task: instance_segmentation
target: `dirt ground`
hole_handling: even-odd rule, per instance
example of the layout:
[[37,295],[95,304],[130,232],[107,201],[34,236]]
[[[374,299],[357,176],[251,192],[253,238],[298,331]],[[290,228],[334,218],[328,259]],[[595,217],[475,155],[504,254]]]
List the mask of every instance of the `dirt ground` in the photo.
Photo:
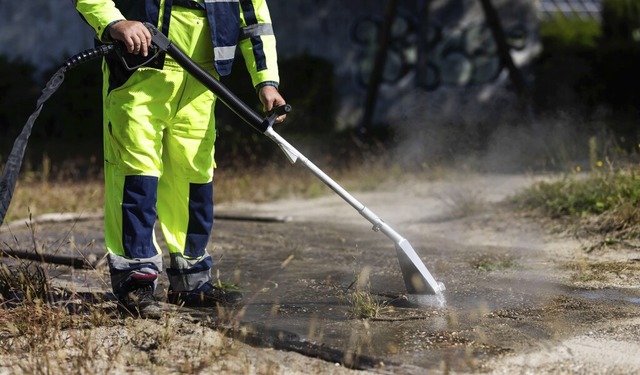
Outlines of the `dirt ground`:
[[[167,316],[159,321],[113,319],[100,327],[59,331],[47,351],[32,349],[26,352],[9,351],[12,340],[24,346],[23,340],[0,328],[0,374],[45,372],[108,373],[350,374],[357,373],[627,374],[640,372],[640,244],[626,243],[592,249],[591,245],[604,239],[575,237],[571,231],[560,231],[534,216],[511,210],[503,202],[511,195],[545,176],[509,175],[451,175],[437,181],[426,181],[408,177],[380,187],[373,192],[352,192],[354,196],[410,241],[433,276],[445,284],[444,305],[416,306],[406,292],[392,240],[372,231],[369,223],[335,193],[315,199],[290,199],[262,204],[240,202],[216,205],[217,220],[209,249],[216,260],[216,272],[222,280],[237,283],[249,301],[244,308],[233,311],[188,310],[167,306]],[[43,252],[87,257],[91,261],[99,260],[104,249],[100,217],[86,214],[63,221],[40,220],[32,231],[19,222],[1,228],[0,243],[4,250],[29,248],[34,238]],[[82,295],[87,291],[109,296],[108,272],[99,261],[95,271],[58,266],[49,270],[53,283]],[[356,280],[380,308],[376,318],[360,319],[354,316]],[[114,309],[112,300],[99,304],[108,312]],[[163,280],[159,294],[167,287]]]

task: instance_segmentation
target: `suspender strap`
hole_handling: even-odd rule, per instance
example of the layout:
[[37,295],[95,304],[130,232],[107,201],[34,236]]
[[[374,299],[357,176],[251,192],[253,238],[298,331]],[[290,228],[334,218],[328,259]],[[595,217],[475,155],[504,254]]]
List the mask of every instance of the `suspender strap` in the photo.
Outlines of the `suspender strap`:
[[212,42],[214,46],[215,66],[217,73],[221,76],[228,75],[231,71],[236,49],[236,45],[239,37],[240,27],[240,10],[238,0],[204,0],[208,19],[210,26]]

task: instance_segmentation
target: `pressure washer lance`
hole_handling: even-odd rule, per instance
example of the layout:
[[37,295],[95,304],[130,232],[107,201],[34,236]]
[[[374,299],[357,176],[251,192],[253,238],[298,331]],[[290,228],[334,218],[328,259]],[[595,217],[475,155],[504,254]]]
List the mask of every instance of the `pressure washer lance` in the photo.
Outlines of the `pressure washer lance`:
[[266,118],[259,115],[218,80],[190,59],[180,48],[175,45],[153,25],[145,23],[152,36],[152,44],[157,46],[159,50],[168,54],[184,69],[216,95],[218,99],[237,115],[256,130],[262,133],[279,146],[291,163],[298,161],[354,208],[359,213],[373,225],[373,230],[382,233],[394,242],[405,284],[409,294],[409,298],[420,304],[441,306],[445,304],[444,297],[442,293],[445,289],[444,284],[435,280],[409,242],[339,185],[276,132],[273,128],[274,121],[278,114],[283,114],[291,110],[290,105],[275,109],[282,112],[272,114]]
[[45,102],[58,90],[64,80],[64,74],[69,70],[83,63],[109,54],[113,49],[114,45],[102,45],[95,48],[85,50],[67,59],[62,66],[51,78],[47,83],[40,96],[37,102],[35,111],[31,114],[19,135],[14,142],[13,148],[7,159],[0,182],[0,225],[2,225],[10,204],[23,160],[27,144],[35,121],[39,115]]
[[7,162],[0,185],[0,226],[3,221],[10,203],[31,128],[41,109],[43,104],[60,85],[67,70],[93,58],[104,56],[114,49],[127,69],[132,70],[152,60],[157,53],[164,52],[171,56],[178,64],[217,96],[219,100],[249,125],[269,138],[279,146],[291,163],[299,161],[373,225],[373,230],[382,233],[394,242],[404,280],[410,299],[420,304],[444,306],[445,302],[442,293],[445,289],[444,284],[435,280],[409,242],[339,185],[284,139],[272,128],[277,117],[290,111],[292,106],[286,105],[277,108],[265,118],[259,115],[218,80],[206,71],[202,69],[153,25],[145,23],[152,36],[152,53],[146,57],[128,54],[123,49],[108,45],[85,51],[70,58],[49,82],[37,104],[36,112],[32,114],[16,142]]

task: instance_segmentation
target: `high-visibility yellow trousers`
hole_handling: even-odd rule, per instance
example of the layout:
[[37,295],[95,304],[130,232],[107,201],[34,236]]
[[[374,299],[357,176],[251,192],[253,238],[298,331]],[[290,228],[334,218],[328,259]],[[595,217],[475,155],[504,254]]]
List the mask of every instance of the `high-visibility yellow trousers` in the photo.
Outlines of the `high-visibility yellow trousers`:
[[[214,113],[215,96],[167,55],[163,70],[143,67],[138,69],[119,87],[109,88],[109,68],[104,67],[104,102],[105,210],[105,240],[110,266],[112,287],[117,296],[127,292],[133,274],[157,274],[163,271],[162,253],[154,232],[156,221],[165,239],[171,259],[167,272],[171,289],[177,291],[194,291],[210,281],[211,258],[206,249],[213,223],[213,202],[214,144],[216,137]],[[168,37],[195,61],[213,74],[213,49],[209,35],[208,23],[205,12],[176,7],[172,11]]]

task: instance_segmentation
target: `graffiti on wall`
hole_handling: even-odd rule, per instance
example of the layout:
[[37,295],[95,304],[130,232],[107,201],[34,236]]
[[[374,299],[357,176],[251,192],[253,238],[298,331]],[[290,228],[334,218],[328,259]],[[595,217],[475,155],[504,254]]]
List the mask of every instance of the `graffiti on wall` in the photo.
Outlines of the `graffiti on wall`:
[[[496,45],[490,30],[483,21],[461,27],[444,27],[431,20],[422,24],[418,18],[407,15],[397,15],[393,21],[391,28],[382,83],[394,84],[404,79],[412,72],[416,86],[428,91],[435,90],[444,85],[457,86],[477,85],[492,82],[497,78],[502,68]],[[367,87],[374,64],[379,35],[382,29],[383,21],[372,17],[363,17],[355,22],[352,31],[352,39],[358,50],[358,62],[354,72],[357,83],[363,87]],[[526,46],[527,34],[524,26],[518,25],[505,30],[509,46],[515,50],[523,50]]]

